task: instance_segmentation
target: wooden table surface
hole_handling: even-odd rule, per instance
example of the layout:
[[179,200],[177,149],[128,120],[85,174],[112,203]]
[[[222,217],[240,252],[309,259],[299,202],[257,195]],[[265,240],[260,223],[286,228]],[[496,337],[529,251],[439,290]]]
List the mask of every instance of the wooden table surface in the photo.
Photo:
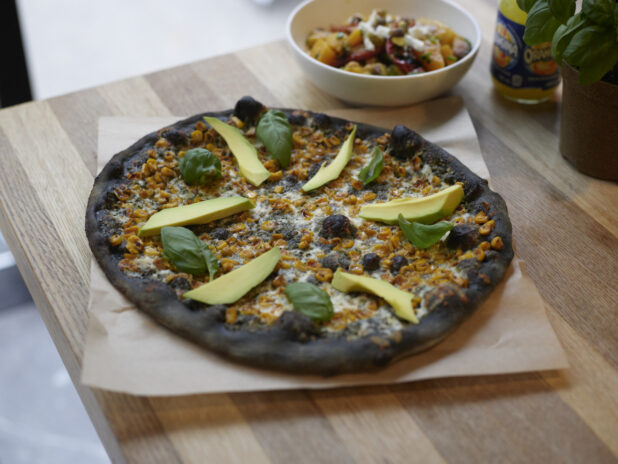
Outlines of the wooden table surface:
[[84,212],[95,169],[98,117],[111,115],[154,116],[195,113],[231,107],[239,96],[250,94],[268,105],[317,109],[342,108],[345,104],[326,95],[304,79],[283,41],[43,101],[0,110],[0,225],[52,337],[113,462],[135,463],[304,462],[616,462],[618,451],[618,382],[617,368],[618,185],[580,175],[558,153],[559,99],[532,108],[503,101],[492,89],[488,71],[496,8],[494,0],[459,0],[476,16],[483,30],[483,45],[472,70],[451,93],[463,96],[477,131],[494,187],[507,200],[518,250],[547,305],[548,316],[569,357],[570,371],[423,381],[404,385],[319,391],[288,391],[159,398],[124,395],[82,387],[78,382],[86,332],[90,252],[83,229]]

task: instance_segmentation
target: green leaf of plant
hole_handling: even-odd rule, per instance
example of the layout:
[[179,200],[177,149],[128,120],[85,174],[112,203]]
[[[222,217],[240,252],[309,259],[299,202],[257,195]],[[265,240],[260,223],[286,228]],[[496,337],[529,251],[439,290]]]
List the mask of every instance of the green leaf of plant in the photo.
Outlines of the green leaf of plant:
[[602,79],[618,62],[618,44],[612,48],[606,49],[607,53],[603,60],[599,60],[589,65],[580,68],[579,73],[578,82],[583,85],[588,85],[596,82]]
[[517,3],[520,9],[527,13],[534,5],[537,1],[538,0],[517,0]]
[[552,46],[551,50],[554,60],[560,65],[562,62],[562,53],[566,47],[568,43],[568,32],[569,28],[568,23],[560,26],[556,31],[552,39]]
[[333,306],[329,296],[326,292],[317,286],[307,282],[296,282],[286,286],[285,293],[288,298],[293,305],[295,310],[305,314],[313,320],[322,322],[330,320],[334,313]]
[[407,221],[402,214],[399,214],[398,219],[398,223],[406,239],[416,247],[422,249],[426,249],[439,241],[446,232],[450,231],[453,227],[452,223],[445,221],[441,221],[432,225],[427,225],[416,222]]
[[195,275],[200,275],[204,274],[208,271],[212,280],[218,268],[218,263],[215,255],[202,240],[201,240],[189,229],[182,227],[163,227],[161,230],[161,238],[163,246],[163,253],[178,270]]
[[221,163],[217,156],[208,150],[201,148],[195,148],[187,151],[184,157],[180,160],[179,167],[181,174],[188,185],[205,185],[222,176],[221,171]]
[[576,6],[576,0],[548,0],[549,5],[552,15],[562,23],[566,23],[568,19],[572,17],[575,12]]
[[571,65],[579,68],[579,83],[585,85],[598,81],[615,65],[618,60],[618,41],[612,27],[611,28],[595,24],[585,27],[575,33],[570,42],[564,51],[562,57]]
[[554,34],[560,25],[560,21],[554,17],[550,10],[548,0],[538,0],[530,10],[526,21],[525,30],[523,38],[527,45],[531,46],[551,41]]
[[372,158],[366,166],[362,168],[359,174],[359,178],[362,182],[364,186],[369,184],[379,177],[383,167],[384,163],[384,159],[382,150],[376,146],[373,151]]
[[582,5],[582,13],[593,22],[600,25],[610,26],[614,26],[615,20],[614,16],[616,3],[615,0],[583,0]]
[[562,64],[563,53],[573,36],[580,30],[591,23],[581,14],[577,14],[569,19],[565,25],[561,25],[557,30],[552,39],[552,55],[558,64]]
[[268,110],[260,119],[256,131],[257,136],[262,142],[271,156],[278,161],[282,168],[286,168],[289,166],[292,147],[292,129],[288,120],[284,113],[278,111]]

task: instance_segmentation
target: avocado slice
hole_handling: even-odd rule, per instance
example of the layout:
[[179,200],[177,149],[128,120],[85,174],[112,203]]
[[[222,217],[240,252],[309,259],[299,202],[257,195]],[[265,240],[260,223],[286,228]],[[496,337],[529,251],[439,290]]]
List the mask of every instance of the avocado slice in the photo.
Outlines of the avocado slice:
[[315,189],[329,182],[338,178],[342,171],[350,160],[353,154],[354,141],[357,128],[355,124],[352,131],[341,147],[337,155],[327,167],[326,165],[326,161],[323,163],[318,171],[308,182],[303,185],[302,189],[305,193]]
[[402,198],[383,203],[376,203],[364,206],[360,209],[359,216],[363,218],[383,222],[389,224],[396,224],[398,221],[398,215],[402,214],[405,219],[426,224],[431,224],[444,217],[449,215],[455,210],[462,200],[464,196],[464,192],[461,184],[455,184],[434,194],[419,198]]
[[250,143],[238,129],[225,123],[214,117],[203,117],[217,132],[225,140],[238,163],[240,174],[248,180],[253,185],[258,186],[270,177],[270,173],[261,162],[258,157],[256,148]]
[[277,246],[272,249],[240,267],[191,291],[184,293],[183,297],[188,298],[208,304],[212,305],[217,304],[230,304],[235,302],[264,280],[271,274],[281,257],[281,252]]
[[382,298],[394,308],[396,315],[400,318],[411,322],[415,324],[419,322],[413,309],[411,301],[414,295],[398,289],[384,280],[343,272],[339,268],[335,273],[332,280],[332,286],[336,289],[346,293],[356,291],[363,291],[371,293]]
[[168,226],[176,226],[200,224],[204,224],[243,211],[256,207],[249,199],[241,196],[216,198],[177,207],[164,209],[156,213],[149,218],[145,225],[140,228],[138,235],[144,237],[155,235],[160,233],[161,228]]

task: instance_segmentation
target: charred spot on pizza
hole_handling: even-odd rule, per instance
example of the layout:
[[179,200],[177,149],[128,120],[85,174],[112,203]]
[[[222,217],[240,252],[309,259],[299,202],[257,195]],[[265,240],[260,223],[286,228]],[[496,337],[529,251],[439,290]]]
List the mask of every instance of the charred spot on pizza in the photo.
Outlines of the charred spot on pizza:
[[338,237],[338,238],[353,237],[356,233],[356,228],[345,215],[338,214],[328,216],[324,219],[321,226],[320,235],[325,238],[329,238]]
[[363,255],[361,262],[364,270],[369,271],[373,271],[377,270],[380,266],[380,257],[374,252]]
[[118,234],[120,225],[117,219],[112,216],[105,211],[99,211],[96,213],[96,217],[100,225],[101,229],[104,233],[112,235],[113,234]]
[[284,220],[280,220],[282,221],[278,221],[277,233],[281,234],[283,239],[287,242],[288,246],[295,248],[300,241],[301,237],[301,233],[298,229],[293,222]]
[[285,187],[291,188],[300,187],[300,180],[294,174],[290,174],[282,179],[284,184],[287,186]]
[[376,200],[384,201],[388,199],[388,185],[385,183],[374,182],[366,186],[365,185],[365,190],[372,192],[376,194]]
[[438,307],[445,307],[454,310],[467,302],[467,298],[460,288],[451,284],[446,284],[431,290],[424,295],[425,303],[431,312]]
[[221,227],[217,227],[210,231],[209,235],[213,238],[219,240],[226,240],[230,235],[230,233],[228,229]]
[[314,338],[319,334],[319,330],[315,323],[307,316],[299,312],[290,310],[289,311],[285,311],[278,317],[273,326],[282,330],[290,339],[297,340],[301,342],[306,342]]
[[288,120],[292,125],[301,126],[305,124],[306,122],[306,117],[300,112],[296,112],[297,111],[294,112],[288,116]]
[[171,129],[168,129],[161,132],[161,136],[167,140],[174,145],[181,146],[187,143],[187,136],[183,131]]
[[448,235],[446,242],[447,246],[452,249],[456,249],[459,248],[463,250],[467,250],[475,246],[478,242],[478,228],[471,224],[465,223],[455,225]]
[[480,267],[480,262],[475,257],[464,259],[459,262],[459,267],[462,272],[470,279],[474,279]]
[[401,160],[406,160],[414,156],[419,149],[423,146],[423,138],[417,133],[402,125],[398,125],[393,128],[390,137],[391,155]]
[[320,129],[325,129],[332,125],[332,121],[331,117],[323,113],[318,113],[313,115],[313,122],[314,126]]
[[236,104],[234,109],[234,113],[238,118],[244,122],[251,122],[257,119],[260,114],[266,109],[262,103],[256,100],[249,96],[243,96]]
[[349,257],[342,253],[336,252],[332,252],[324,257],[321,261],[322,267],[329,269],[334,272],[340,267],[347,271],[351,262]]
[[404,257],[400,255],[395,255],[392,260],[391,262],[391,266],[390,268],[392,273],[395,274],[399,273],[400,269],[408,264],[408,260]]
[[184,277],[180,276],[176,276],[168,282],[168,285],[173,288],[177,290],[187,291],[191,289],[192,288],[190,282]]

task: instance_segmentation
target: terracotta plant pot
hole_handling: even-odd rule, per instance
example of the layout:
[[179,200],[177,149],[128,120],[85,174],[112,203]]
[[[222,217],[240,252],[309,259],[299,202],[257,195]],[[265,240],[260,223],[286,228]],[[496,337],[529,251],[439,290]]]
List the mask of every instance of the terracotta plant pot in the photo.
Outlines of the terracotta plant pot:
[[590,85],[582,86],[577,82],[578,76],[577,70],[564,62],[560,69],[563,79],[563,94],[561,118],[560,145],[561,154],[577,169],[585,174],[599,178],[611,180],[618,180],[618,85],[602,82],[598,82]]

